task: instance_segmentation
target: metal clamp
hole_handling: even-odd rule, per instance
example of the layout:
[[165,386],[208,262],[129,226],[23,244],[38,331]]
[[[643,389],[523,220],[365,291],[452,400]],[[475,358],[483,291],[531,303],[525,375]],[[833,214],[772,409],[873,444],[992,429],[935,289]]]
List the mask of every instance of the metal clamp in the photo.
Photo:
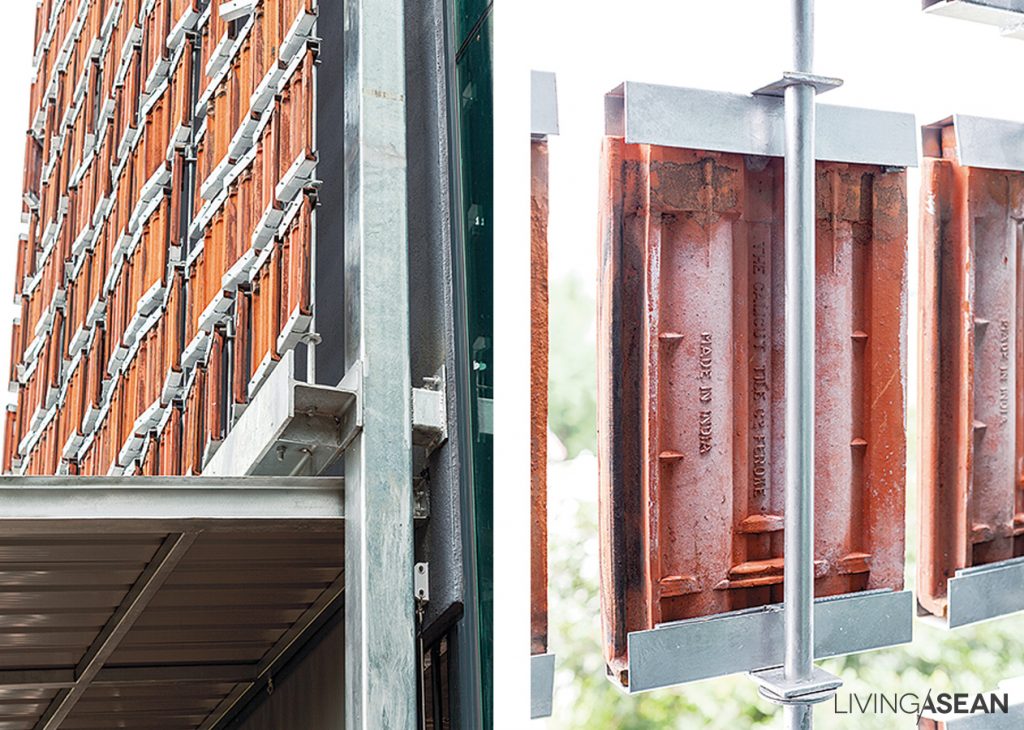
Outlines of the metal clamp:
[[842,682],[840,678],[818,667],[814,667],[811,676],[804,680],[791,680],[786,678],[783,667],[775,667],[749,673],[751,677],[758,685],[761,696],[773,703],[781,705],[814,704],[826,701],[835,695]]
[[427,387],[413,388],[412,395],[413,438],[414,443],[427,449],[428,453],[436,449],[448,439],[446,380],[446,371],[444,365],[434,377],[424,379]]
[[414,565],[414,597],[418,603],[425,603],[429,601],[429,564],[425,562],[421,562]]
[[843,80],[835,77],[830,77],[804,72],[790,71],[783,73],[782,78],[753,92],[754,96],[784,97],[786,88],[793,86],[803,85],[812,86],[819,95],[843,86]]

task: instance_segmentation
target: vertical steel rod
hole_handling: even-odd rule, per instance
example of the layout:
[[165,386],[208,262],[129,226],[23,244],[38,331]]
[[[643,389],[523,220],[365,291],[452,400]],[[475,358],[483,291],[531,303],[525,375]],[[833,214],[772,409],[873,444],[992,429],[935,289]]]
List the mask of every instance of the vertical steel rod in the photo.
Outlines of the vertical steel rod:
[[[785,221],[786,355],[785,364],[786,402],[785,572],[784,577],[785,621],[785,677],[789,680],[809,680],[813,669],[814,426],[815,346],[815,88],[805,82],[785,88]],[[813,73],[813,0],[792,0],[793,50],[794,71]],[[784,707],[785,727],[789,730],[812,728],[812,704],[797,704]]]

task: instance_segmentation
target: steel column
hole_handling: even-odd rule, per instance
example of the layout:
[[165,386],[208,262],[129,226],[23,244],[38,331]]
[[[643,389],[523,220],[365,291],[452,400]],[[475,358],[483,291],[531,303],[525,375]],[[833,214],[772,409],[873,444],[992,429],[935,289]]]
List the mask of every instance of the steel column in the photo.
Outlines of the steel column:
[[346,321],[345,367],[362,362],[362,430],[345,452],[346,502],[345,600],[346,619],[346,727],[350,730],[413,730],[416,726],[416,656],[413,590],[413,528],[409,328],[406,173],[404,7],[402,0],[346,0],[344,7],[344,229],[345,311],[332,314]]
[[[785,88],[785,290],[787,358],[785,362],[786,420],[785,544],[784,549],[785,650],[784,677],[789,682],[809,681],[813,670],[814,536],[814,427],[815,399],[815,87],[807,82]],[[793,63],[795,72],[813,73],[814,0],[792,0]],[[785,726],[790,730],[811,728],[813,708],[808,703],[784,706]]]

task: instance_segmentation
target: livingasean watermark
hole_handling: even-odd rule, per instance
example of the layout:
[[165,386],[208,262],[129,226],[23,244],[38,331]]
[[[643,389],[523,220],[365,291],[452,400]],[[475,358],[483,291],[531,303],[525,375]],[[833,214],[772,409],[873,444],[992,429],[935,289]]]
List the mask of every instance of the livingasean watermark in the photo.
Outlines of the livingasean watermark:
[[973,693],[963,692],[934,692],[930,689],[924,697],[914,692],[871,693],[838,693],[833,698],[835,713],[839,715],[869,714],[880,715],[892,714],[914,716],[919,721],[925,713],[931,716],[959,716],[981,714],[1008,714],[1010,706],[1009,692],[1002,691]]

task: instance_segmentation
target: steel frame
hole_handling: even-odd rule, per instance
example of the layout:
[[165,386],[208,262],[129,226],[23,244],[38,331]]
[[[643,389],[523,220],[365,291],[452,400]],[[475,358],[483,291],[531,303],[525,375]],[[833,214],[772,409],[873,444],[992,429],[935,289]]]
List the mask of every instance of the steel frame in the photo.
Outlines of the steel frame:
[[[314,627],[345,601],[345,720],[347,729],[415,729],[417,713],[413,562],[412,434],[406,205],[406,129],[403,0],[344,0],[344,203],[343,288],[344,311],[330,312],[330,318],[345,322],[340,330],[323,316],[315,325],[344,332],[344,379],[335,387],[322,386],[314,341],[307,353],[310,384],[297,382],[291,356],[272,382],[263,383],[267,403],[280,426],[272,440],[288,441],[288,429],[310,430],[310,420],[300,405],[318,402],[329,407],[312,423],[312,434],[342,458],[343,478],[306,479],[289,476],[304,468],[321,473],[330,463],[318,455],[288,465],[287,479],[225,478],[99,480],[0,480],[0,498],[5,506],[0,528],[18,533],[122,531],[168,533],[162,547],[76,669],[70,672],[0,672],[0,686],[43,685],[61,689],[38,727],[57,728],[90,684],[123,680],[123,672],[104,669],[103,665],[202,529],[269,531],[284,525],[305,530],[339,531],[344,523],[345,567],[343,579],[329,588],[257,666],[140,671],[130,681],[204,681],[224,677],[242,682],[201,727],[206,730],[222,726],[269,670],[312,634]],[[224,451],[215,472],[279,473],[266,449],[239,443],[237,453]],[[342,258],[341,236],[331,250]],[[254,411],[251,440],[260,429]]]
[[0,477],[0,500],[5,506],[0,528],[8,536],[46,534],[53,535],[167,533],[162,544],[73,670],[6,670],[0,673],[0,689],[45,688],[60,690],[36,725],[37,730],[56,730],[91,686],[105,684],[197,683],[217,681],[243,682],[204,723],[203,730],[212,729],[254,683],[276,666],[287,651],[309,635],[312,626],[340,600],[343,584],[340,579],[301,617],[257,666],[191,666],[160,668],[107,669],[105,665],[203,530],[272,532],[284,528],[305,531],[339,531],[344,523],[344,480],[340,478],[280,479],[253,477],[228,478],[136,477]]
[[[629,635],[629,692],[637,692],[743,671],[753,672],[764,697],[784,705],[785,727],[794,730],[812,727],[812,705],[833,695],[839,684],[813,665],[815,659],[908,643],[912,638],[913,597],[910,591],[874,591],[813,600],[814,378],[814,212],[814,160],[909,167],[917,165],[916,123],[913,115],[814,104],[817,91],[836,87],[840,81],[813,75],[813,0],[791,0],[794,70],[753,96],[627,82],[606,96],[606,135],[625,137],[626,143],[671,146],[786,158],[786,288],[797,296],[787,297],[786,340],[798,356],[786,359],[786,392],[794,394],[787,402],[786,555],[785,604],[674,623]],[[820,621],[821,637],[815,637],[815,620]]]
[[[785,102],[776,95],[754,96],[627,82],[606,95],[606,134],[624,137],[627,143],[682,147],[778,157],[785,155]],[[760,670],[784,661],[782,626],[777,622],[780,605],[752,611],[762,616],[746,627],[760,639],[753,651],[749,642],[740,642],[735,651],[717,652],[731,655],[717,670],[701,673],[692,659],[680,668],[678,657],[705,645],[721,632],[731,635],[737,625],[751,621],[747,611],[662,625],[648,631],[630,633],[629,692],[644,691],[731,673]],[[815,153],[811,159],[902,167],[917,166],[917,130],[914,115],[821,104],[815,131]],[[815,602],[815,616],[824,611],[832,617],[820,619],[836,626],[813,641],[817,658],[877,649],[909,642],[912,637],[913,594],[906,590],[849,594]],[[869,617],[888,617],[884,635],[870,636],[880,624]],[[858,616],[844,615],[843,605],[858,605]],[[652,646],[652,651],[633,652],[634,641]],[[672,634],[686,630],[688,638],[683,642]],[[848,134],[853,129],[872,130],[871,134]],[[786,530],[797,534],[807,526]],[[815,77],[809,76],[806,83],[813,87]],[[800,231],[798,224],[786,229]],[[786,462],[799,463],[795,456]]]

